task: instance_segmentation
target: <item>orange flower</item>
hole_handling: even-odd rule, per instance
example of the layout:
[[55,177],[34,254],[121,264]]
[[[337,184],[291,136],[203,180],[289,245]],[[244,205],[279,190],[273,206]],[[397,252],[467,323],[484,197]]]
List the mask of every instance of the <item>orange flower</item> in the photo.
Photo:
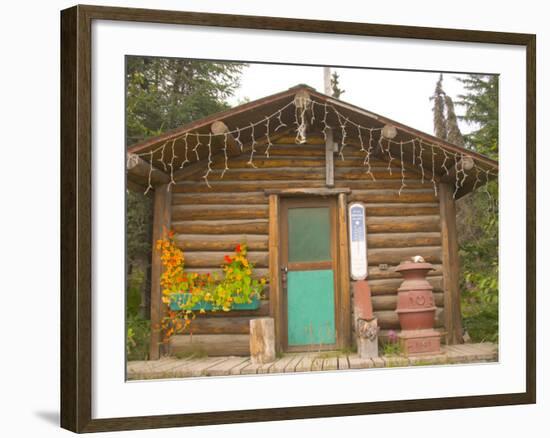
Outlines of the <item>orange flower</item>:
[[232,261],[232,260],[227,254],[226,256],[225,254],[224,259],[226,263],[231,263]]
[[235,252],[240,253],[241,251],[241,246],[242,245],[238,244],[235,249]]

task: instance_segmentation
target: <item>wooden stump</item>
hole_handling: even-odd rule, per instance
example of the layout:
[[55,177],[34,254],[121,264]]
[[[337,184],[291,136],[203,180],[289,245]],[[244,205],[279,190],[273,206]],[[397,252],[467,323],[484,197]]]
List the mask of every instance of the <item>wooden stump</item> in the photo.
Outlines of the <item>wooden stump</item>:
[[357,344],[358,356],[361,358],[367,358],[378,357],[378,323],[376,318],[370,320],[358,319],[357,322]]
[[263,364],[275,361],[275,341],[274,318],[264,318],[250,319],[250,351],[252,364]]

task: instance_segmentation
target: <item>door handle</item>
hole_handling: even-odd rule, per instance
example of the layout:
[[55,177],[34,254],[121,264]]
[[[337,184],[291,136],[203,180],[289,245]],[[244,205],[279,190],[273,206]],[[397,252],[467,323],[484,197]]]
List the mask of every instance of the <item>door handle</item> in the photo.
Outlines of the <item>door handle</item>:
[[286,266],[284,266],[280,268],[283,273],[288,273],[288,267]]

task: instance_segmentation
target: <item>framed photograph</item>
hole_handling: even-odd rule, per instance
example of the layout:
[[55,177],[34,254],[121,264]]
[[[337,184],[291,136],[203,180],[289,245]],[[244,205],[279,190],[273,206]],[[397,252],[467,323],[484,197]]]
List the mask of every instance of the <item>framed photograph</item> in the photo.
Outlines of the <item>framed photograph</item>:
[[61,238],[61,424],[76,433],[535,403],[536,361],[535,286],[535,35],[496,32],[87,6],[76,6],[61,12],[61,145],[62,149]]

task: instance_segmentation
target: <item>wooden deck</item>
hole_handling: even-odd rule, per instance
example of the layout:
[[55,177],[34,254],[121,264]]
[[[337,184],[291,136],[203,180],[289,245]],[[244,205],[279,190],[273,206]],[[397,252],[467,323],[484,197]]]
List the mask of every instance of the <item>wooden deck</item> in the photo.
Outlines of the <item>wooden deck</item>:
[[488,343],[442,346],[442,354],[410,357],[391,356],[366,359],[361,359],[355,354],[347,354],[336,352],[323,352],[286,354],[274,362],[263,365],[252,364],[249,357],[237,357],[233,356],[219,357],[190,358],[180,359],[173,357],[165,357],[158,360],[146,361],[130,361],[127,365],[127,380],[136,380],[176,378],[210,376],[226,376],[277,373],[291,373],[313,371],[330,371],[356,369],[434,365],[488,362],[494,362],[498,360],[498,350],[496,345]]

